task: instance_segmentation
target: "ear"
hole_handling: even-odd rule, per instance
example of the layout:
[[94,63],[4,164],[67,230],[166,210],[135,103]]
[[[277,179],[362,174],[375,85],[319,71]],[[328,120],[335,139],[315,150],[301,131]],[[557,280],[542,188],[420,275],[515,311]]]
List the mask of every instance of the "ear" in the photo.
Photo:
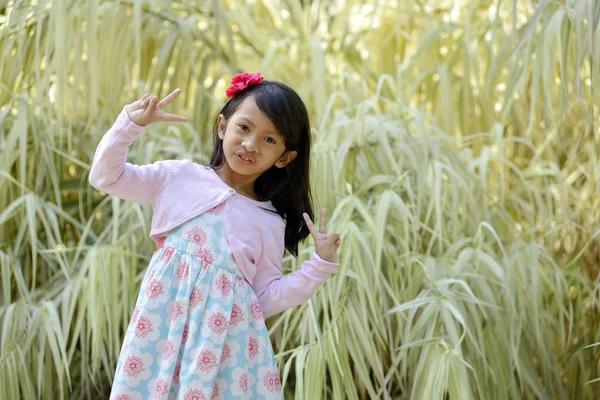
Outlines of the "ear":
[[282,168],[284,167],[292,161],[297,155],[297,151],[286,151],[282,156],[275,164],[278,168]]
[[222,140],[224,140],[225,130],[226,130],[227,122],[224,117],[222,113],[218,116],[217,123],[217,129],[218,137]]

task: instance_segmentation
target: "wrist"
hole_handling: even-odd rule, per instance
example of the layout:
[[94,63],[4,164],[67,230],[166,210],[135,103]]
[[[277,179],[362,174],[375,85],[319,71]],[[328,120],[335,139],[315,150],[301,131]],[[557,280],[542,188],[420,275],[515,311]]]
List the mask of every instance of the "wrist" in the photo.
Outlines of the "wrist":
[[315,253],[321,261],[332,264],[339,264],[339,262],[337,254],[329,255],[322,255],[317,252],[315,252]]

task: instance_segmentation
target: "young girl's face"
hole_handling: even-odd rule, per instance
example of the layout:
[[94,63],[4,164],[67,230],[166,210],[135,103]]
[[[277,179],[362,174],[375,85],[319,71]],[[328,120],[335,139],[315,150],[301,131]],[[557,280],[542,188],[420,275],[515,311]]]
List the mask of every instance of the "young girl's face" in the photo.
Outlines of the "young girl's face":
[[272,121],[263,114],[258,107],[253,96],[249,96],[242,103],[236,112],[226,121],[222,113],[218,118],[218,137],[223,140],[223,149],[226,161],[230,168],[237,173],[243,175],[254,175],[258,176],[269,169],[274,165],[282,169],[297,156],[297,151],[286,151],[284,137],[276,130]]

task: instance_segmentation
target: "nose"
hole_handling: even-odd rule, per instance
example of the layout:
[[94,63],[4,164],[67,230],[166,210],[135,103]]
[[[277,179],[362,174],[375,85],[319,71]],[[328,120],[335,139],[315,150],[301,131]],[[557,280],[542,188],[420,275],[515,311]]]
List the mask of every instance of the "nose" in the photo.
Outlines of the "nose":
[[256,152],[257,150],[256,140],[254,136],[255,135],[252,135],[247,137],[242,141],[242,145],[246,150],[248,152]]

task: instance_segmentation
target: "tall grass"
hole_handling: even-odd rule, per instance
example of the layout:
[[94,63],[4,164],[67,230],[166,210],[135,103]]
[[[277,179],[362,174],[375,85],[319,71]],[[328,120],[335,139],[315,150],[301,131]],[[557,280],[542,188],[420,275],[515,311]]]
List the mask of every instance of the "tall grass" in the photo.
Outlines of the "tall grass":
[[[296,88],[308,104],[314,128],[314,179],[317,198],[332,214],[329,225],[343,234],[340,271],[307,303],[268,321],[281,369],[285,393],[297,399],[446,399],[595,399],[600,383],[600,203],[599,110],[600,4],[588,0],[556,2],[456,1],[177,1],[60,1],[28,2],[12,0],[0,8],[0,398],[81,399],[107,396],[121,343],[153,245],[148,235],[152,209],[102,195],[87,185],[88,166],[98,142],[125,103],[148,91],[161,95],[181,86],[184,95],[169,107],[192,120],[185,126],[159,125],[149,127],[131,149],[130,160],[140,164],[168,158],[189,158],[205,163],[210,152],[209,130],[232,74],[242,71],[261,71],[268,79],[281,80]],[[298,260],[286,257],[284,271],[293,271],[313,250],[307,241]]]

